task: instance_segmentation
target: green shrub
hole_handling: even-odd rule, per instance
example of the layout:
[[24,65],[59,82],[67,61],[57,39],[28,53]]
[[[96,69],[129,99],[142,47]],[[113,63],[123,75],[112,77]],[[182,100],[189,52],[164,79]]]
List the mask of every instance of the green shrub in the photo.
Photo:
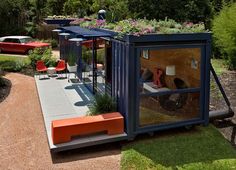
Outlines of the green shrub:
[[19,59],[15,61],[15,71],[20,71],[28,66],[28,63],[24,62],[24,60],[19,60]]
[[75,53],[71,52],[70,52],[68,56],[67,61],[70,66],[74,66],[76,63],[76,57]]
[[225,6],[219,14],[219,15],[214,18],[213,23],[213,34],[215,43],[220,49],[222,54],[225,54],[225,58],[227,65],[229,69],[236,69],[236,16],[235,18],[236,10],[236,3],[234,3],[230,6]]
[[58,43],[57,40],[53,39],[51,41],[51,47],[53,48],[57,48],[58,47]]
[[90,109],[90,114],[88,115],[97,115],[99,114],[112,112],[116,111],[116,103],[112,97],[107,94],[97,94],[99,95],[95,95],[95,99],[93,103],[91,108]]
[[82,46],[82,58],[84,62],[88,64],[92,62],[92,50],[84,46]]
[[3,71],[16,72],[20,71],[24,68],[27,67],[28,63],[27,63],[22,60],[18,59],[19,60],[10,60],[0,61],[0,67]]
[[97,63],[104,64],[105,54],[105,49],[103,48],[98,50],[97,51]]
[[56,57],[55,59],[52,55],[52,50],[49,48],[44,51],[41,59],[42,59],[47,67],[51,67],[51,66],[55,67],[56,65]]
[[53,39],[49,39],[45,40],[38,40],[46,43],[50,43],[52,48],[57,48],[58,47],[58,43],[57,40]]
[[30,51],[29,58],[31,62],[31,64],[35,69],[36,63],[37,61],[42,59],[43,52],[41,51],[43,50],[38,49],[40,48],[35,48],[31,53]]
[[51,48],[46,48],[48,49],[41,51],[43,50],[39,48],[35,48],[29,55],[29,58],[31,62],[31,64],[33,67],[34,69],[36,66],[36,62],[39,60],[43,60],[45,64],[47,67],[51,66],[55,66],[56,64],[56,59],[52,57],[52,52]]
[[16,63],[15,61],[5,60],[6,61],[1,61],[0,64],[1,69],[4,71],[15,71]]

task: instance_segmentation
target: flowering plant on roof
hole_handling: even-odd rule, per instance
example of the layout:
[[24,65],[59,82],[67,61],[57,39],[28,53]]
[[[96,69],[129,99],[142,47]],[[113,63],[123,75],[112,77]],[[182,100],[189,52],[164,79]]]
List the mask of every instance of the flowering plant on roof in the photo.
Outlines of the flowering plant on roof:
[[99,20],[93,19],[89,21],[87,20],[82,20],[82,19],[77,22],[77,25],[87,28],[100,28],[112,30],[119,33],[119,36],[127,35],[133,35],[138,36],[146,34],[160,34],[181,33],[185,33],[206,32],[205,27],[203,23],[194,24],[190,22],[186,22],[182,24],[175,21],[171,19],[167,19],[163,20],[158,20],[160,21],[155,20],[139,19],[136,20],[132,19],[128,19],[124,20],[114,23],[108,23],[104,20]]

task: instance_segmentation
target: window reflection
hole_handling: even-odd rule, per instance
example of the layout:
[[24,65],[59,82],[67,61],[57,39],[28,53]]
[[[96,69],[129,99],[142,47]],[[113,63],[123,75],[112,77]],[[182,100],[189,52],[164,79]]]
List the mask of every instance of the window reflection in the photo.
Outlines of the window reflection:
[[200,115],[200,93],[176,93],[176,94],[157,96],[141,96],[140,99],[140,126],[155,124],[173,123],[175,122],[189,120],[194,118],[198,118]]
[[[140,86],[139,90],[140,94],[139,113],[140,121],[139,120],[140,126],[144,126],[152,124],[158,124],[171,123],[188,120],[200,117],[200,86],[201,50],[200,48],[182,48],[178,49],[172,49],[148,50],[148,56],[142,56],[146,53],[141,53],[140,60]],[[173,90],[180,90],[182,89],[195,89],[195,91],[186,93],[178,93]],[[161,92],[166,92],[169,94],[163,95],[157,94]]]

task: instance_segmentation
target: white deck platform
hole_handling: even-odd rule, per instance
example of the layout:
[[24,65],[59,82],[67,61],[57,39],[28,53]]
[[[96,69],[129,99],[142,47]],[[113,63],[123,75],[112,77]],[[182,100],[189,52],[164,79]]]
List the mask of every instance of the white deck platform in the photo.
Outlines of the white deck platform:
[[78,138],[66,143],[55,145],[52,143],[51,132],[51,122],[54,120],[77,117],[81,116],[85,116],[89,110],[88,105],[93,101],[93,96],[89,90],[81,83],[68,83],[68,79],[59,79],[56,77],[40,80],[38,76],[35,76],[36,83],[39,97],[44,119],[47,134],[49,145],[51,151],[56,152],[77,148],[88,146],[96,144],[100,144],[124,139],[128,136],[126,133],[119,135],[114,135],[110,136],[105,134],[93,136],[89,136]]

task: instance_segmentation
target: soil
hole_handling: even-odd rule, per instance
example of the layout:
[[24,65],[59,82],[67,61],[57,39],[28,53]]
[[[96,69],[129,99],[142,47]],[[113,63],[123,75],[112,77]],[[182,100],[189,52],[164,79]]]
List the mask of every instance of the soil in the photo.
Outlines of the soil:
[[[212,123],[219,129],[219,130],[228,141],[236,148],[236,71],[229,71],[225,72],[221,75],[219,77],[221,83],[229,100],[231,104],[231,107],[235,113],[235,114],[232,118],[228,118],[224,120],[217,120]],[[220,93],[220,92],[213,80],[212,80],[211,89],[210,108],[212,110],[224,109],[228,109],[224,99]]]
[[0,76],[1,81],[0,79],[1,82],[0,87],[0,103],[9,95],[11,87],[11,81],[5,78],[1,77]]
[[21,73],[25,75],[27,75],[33,77],[34,77],[35,74],[35,70],[31,67],[33,66],[29,66],[27,67],[22,69],[20,72]]

